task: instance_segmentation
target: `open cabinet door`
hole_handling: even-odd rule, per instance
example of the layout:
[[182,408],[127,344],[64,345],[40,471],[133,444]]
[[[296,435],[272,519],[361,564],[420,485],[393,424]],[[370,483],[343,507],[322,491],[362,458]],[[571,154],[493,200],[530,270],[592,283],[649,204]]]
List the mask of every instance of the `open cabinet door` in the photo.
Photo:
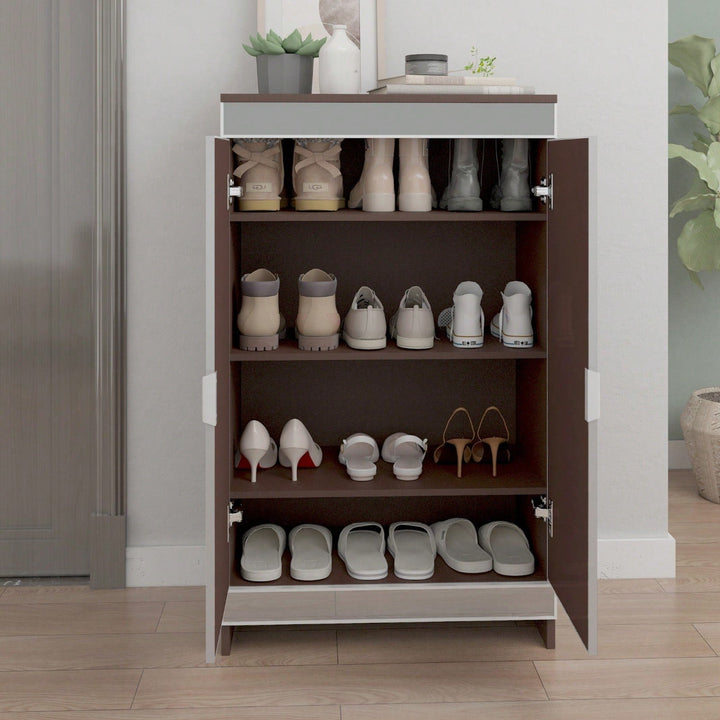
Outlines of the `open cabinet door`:
[[596,549],[595,498],[590,488],[594,474],[589,467],[589,428],[585,412],[586,370],[589,366],[589,206],[589,141],[585,139],[548,141],[547,175],[552,185],[552,206],[548,213],[548,495],[553,504],[551,535],[548,539],[548,577],[557,595],[589,652],[596,653]]
[[[207,584],[206,589],[206,656],[207,662],[214,662],[218,645],[229,584],[230,555],[228,538],[229,468],[231,468],[229,355],[231,338],[230,232],[229,211],[227,205],[227,189],[228,177],[232,172],[232,157],[230,140],[208,138],[206,151],[207,173],[207,201],[208,215],[206,219],[206,370],[209,378],[214,372],[215,380],[209,384],[211,393],[215,384],[215,427],[207,429],[206,458],[207,487],[206,500]],[[207,400],[203,397],[204,413]]]

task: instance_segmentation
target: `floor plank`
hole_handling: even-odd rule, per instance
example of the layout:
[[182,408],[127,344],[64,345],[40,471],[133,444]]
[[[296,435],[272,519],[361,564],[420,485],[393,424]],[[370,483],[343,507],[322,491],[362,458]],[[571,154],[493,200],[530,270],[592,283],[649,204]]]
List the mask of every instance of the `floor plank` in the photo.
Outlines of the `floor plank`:
[[720,616],[720,593],[707,592],[709,593],[678,593],[611,595],[602,595],[598,597],[599,625],[657,625],[683,623],[712,622]]
[[669,525],[669,532],[675,539],[677,544],[683,544],[688,543],[692,544],[711,543],[720,544],[720,524],[717,522],[691,523],[671,522]]
[[659,593],[663,591],[657,580],[653,579],[603,579],[598,579],[598,594],[619,594],[632,593],[636,594],[647,593]]
[[0,671],[35,670],[70,670],[91,669],[173,667],[205,667],[204,633],[190,633],[164,634],[148,633],[146,634],[23,636],[0,638]]
[[676,547],[676,563],[678,568],[688,567],[703,568],[711,568],[720,571],[720,543],[688,544],[678,544]]
[[508,703],[475,703],[407,705],[342,706],[342,720],[456,720],[463,718],[470,720],[579,720],[670,720],[717,720],[720,715],[720,698],[703,698],[699,699],[565,701]]
[[0,673],[0,711],[43,711],[129,709],[141,675],[140,670],[94,670],[90,671],[9,672]]
[[626,698],[697,697],[720,696],[720,657],[710,658],[674,658],[631,660],[590,660],[581,663],[570,661],[534,662],[550,700]]
[[676,568],[676,578],[663,579],[658,582],[666,593],[720,593],[720,568],[708,568],[686,567],[680,567]]
[[398,665],[377,664],[373,665],[264,668],[215,668],[192,670],[148,670],[144,672],[133,706],[140,709],[159,708],[251,706],[320,705],[379,703],[454,702],[546,699],[546,695],[531,663],[526,662],[508,663],[498,662],[488,666],[484,663],[469,663]]
[[218,664],[225,667],[239,666],[325,665],[330,664],[337,664],[336,630],[312,630],[273,628],[235,630],[231,654],[218,658]]
[[715,652],[720,656],[720,622],[714,623],[697,623],[695,626],[697,630],[700,634]]
[[176,633],[183,632],[204,632],[205,626],[205,606],[204,602],[177,602],[169,601],[165,603],[157,628],[157,632],[161,633],[166,632]]
[[163,604],[138,602],[130,603],[96,603],[38,604],[11,604],[3,605],[0,615],[0,636],[20,635],[91,634],[124,633],[145,633],[154,631],[160,618]]
[[162,587],[106,589],[93,589],[86,585],[78,586],[54,586],[27,586],[7,587],[0,597],[0,602],[29,604],[33,603],[78,603],[85,602],[96,603],[109,602],[113,603],[148,602],[204,602],[205,588],[196,586],[178,587]]
[[0,713],[0,720],[341,720],[340,707],[336,706],[288,706],[281,708],[260,707],[215,709],[137,710],[93,711],[91,715],[87,711],[71,712],[38,712]]
[[694,522],[703,523],[711,523],[720,521],[720,505],[711,502],[698,497],[698,501],[690,503],[670,503],[669,510],[669,522],[671,527],[678,523],[690,523]]

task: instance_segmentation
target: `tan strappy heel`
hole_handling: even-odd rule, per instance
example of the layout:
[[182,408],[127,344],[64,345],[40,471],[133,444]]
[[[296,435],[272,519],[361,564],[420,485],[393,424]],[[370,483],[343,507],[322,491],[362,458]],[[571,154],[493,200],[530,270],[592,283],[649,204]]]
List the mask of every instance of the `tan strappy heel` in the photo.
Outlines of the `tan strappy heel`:
[[[507,424],[504,417],[499,409],[495,406],[490,406],[484,412],[478,426],[477,433],[478,440],[472,445],[472,457],[477,462],[481,462],[485,454],[485,445],[487,445],[491,453],[492,467],[492,474],[495,478],[497,474],[497,462],[499,450],[504,443],[505,447],[502,452],[506,462],[510,460],[510,449],[508,444],[510,436]],[[490,411],[495,411],[500,417],[505,429],[505,437],[494,436],[488,437],[482,437],[481,431],[485,418]]]
[[[467,409],[463,407],[458,407],[451,414],[446,423],[443,433],[442,444],[435,449],[433,456],[435,464],[449,464],[457,462],[457,477],[462,478],[462,464],[463,460],[467,463],[471,461],[472,456],[471,445],[475,435],[473,422]],[[467,438],[462,437],[458,438],[447,439],[446,437],[449,425],[457,413],[465,413],[469,422],[471,437]],[[450,448],[454,448],[454,452]]]

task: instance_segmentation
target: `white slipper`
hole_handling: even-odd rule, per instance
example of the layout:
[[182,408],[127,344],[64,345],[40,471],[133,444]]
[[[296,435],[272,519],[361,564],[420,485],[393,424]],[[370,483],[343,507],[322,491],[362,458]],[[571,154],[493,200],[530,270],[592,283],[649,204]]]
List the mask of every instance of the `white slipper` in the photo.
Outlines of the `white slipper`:
[[529,543],[523,531],[515,524],[505,521],[495,521],[479,527],[478,536],[481,547],[488,551],[493,559],[493,568],[496,573],[508,576],[520,576],[533,574],[535,566],[534,557],[529,548]]
[[388,549],[394,558],[394,574],[401,579],[416,580],[428,579],[433,576],[436,553],[436,544],[434,534],[431,528],[423,523],[415,522],[397,522],[390,525],[388,533]]
[[438,553],[449,567],[459,572],[466,573],[482,573],[491,571],[493,567],[492,557],[478,544],[475,527],[470,520],[463,518],[455,518],[438,522],[431,525],[435,537]]
[[332,536],[330,531],[323,526],[311,524],[303,524],[293,528],[288,535],[288,546],[291,553],[290,574],[293,579],[304,581],[314,581],[323,579],[329,576],[332,568]]
[[393,472],[398,479],[408,481],[417,479],[422,474],[422,465],[427,449],[427,439],[422,440],[418,437],[401,432],[391,434],[384,442],[382,449],[382,459],[393,464]]
[[286,539],[285,531],[280,526],[272,524],[263,524],[251,528],[245,533],[242,539],[241,574],[245,580],[257,582],[265,582],[277,579],[282,575],[282,555],[285,549]]
[[379,457],[379,451],[376,441],[368,435],[363,433],[355,433],[342,441],[339,453],[339,462],[346,466],[348,474],[354,481],[363,481],[372,480],[378,470],[375,464]]
[[345,564],[348,574],[355,579],[364,580],[375,580],[385,578],[388,573],[388,567],[385,555],[385,537],[383,527],[377,522],[357,522],[347,526],[341,531],[338,541],[338,554]]

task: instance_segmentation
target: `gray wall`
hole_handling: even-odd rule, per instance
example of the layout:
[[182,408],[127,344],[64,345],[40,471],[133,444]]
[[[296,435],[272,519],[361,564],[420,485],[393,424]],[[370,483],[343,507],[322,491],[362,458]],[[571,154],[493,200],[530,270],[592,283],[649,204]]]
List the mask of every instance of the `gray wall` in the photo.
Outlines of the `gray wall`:
[[[703,387],[720,385],[720,273],[706,272],[701,274],[704,291],[690,281],[687,271],[677,257],[677,238],[691,214],[682,214],[669,220],[669,440],[682,440],[679,418],[683,408],[693,390]],[[720,52],[720,14],[716,0],[669,0],[669,41],[693,34],[714,38]],[[679,69],[669,66],[669,107],[679,104],[693,104],[699,107],[703,101],[702,93],[687,81]],[[695,172],[689,165],[681,160],[672,160],[669,165],[669,201],[673,201],[684,195]],[[678,115],[669,118],[669,138],[671,142],[689,144],[695,131],[705,130],[702,123],[688,115]]]

